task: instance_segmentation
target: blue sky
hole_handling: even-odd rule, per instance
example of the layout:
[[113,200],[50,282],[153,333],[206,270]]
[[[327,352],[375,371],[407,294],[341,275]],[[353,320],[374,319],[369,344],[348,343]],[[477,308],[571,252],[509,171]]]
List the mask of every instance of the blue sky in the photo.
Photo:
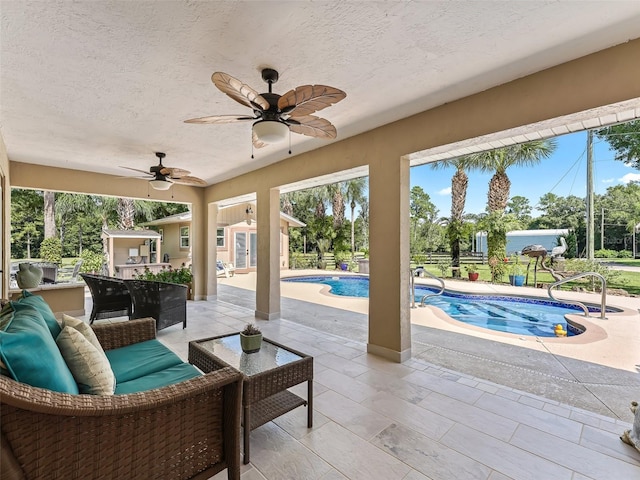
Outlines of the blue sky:
[[[553,155],[535,167],[517,168],[506,170],[511,182],[510,196],[520,195],[528,198],[535,218],[539,213],[535,208],[540,197],[549,192],[565,197],[571,195],[584,197],[586,193],[586,131],[557,137],[557,147]],[[594,136],[593,156],[594,160],[594,189],[596,194],[604,194],[608,187],[640,179],[640,171],[626,166],[622,162],[614,160],[614,153],[609,148],[608,144]],[[421,186],[438,209],[440,217],[449,216],[451,204],[450,186],[454,169],[433,170],[428,164],[411,168],[411,186]],[[485,211],[489,181],[492,175],[473,172],[469,172],[469,182],[465,213],[481,213]]]

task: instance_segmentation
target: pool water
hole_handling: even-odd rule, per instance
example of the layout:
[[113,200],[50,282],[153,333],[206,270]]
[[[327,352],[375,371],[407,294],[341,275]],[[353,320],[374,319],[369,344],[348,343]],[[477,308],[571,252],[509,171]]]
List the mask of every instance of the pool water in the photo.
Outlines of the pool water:
[[[570,337],[583,332],[567,323],[564,316],[569,313],[582,313],[581,309],[575,306],[547,300],[520,297],[464,294],[445,291],[442,295],[427,297],[424,304],[440,308],[450,317],[468,324],[497,331],[523,335],[546,337],[556,337],[554,329],[559,323]],[[363,297],[368,298],[369,282],[368,277],[322,276],[283,278],[287,282],[317,283],[331,286],[330,293],[341,296]],[[425,294],[434,293],[439,289],[416,285],[416,303],[417,305]]]

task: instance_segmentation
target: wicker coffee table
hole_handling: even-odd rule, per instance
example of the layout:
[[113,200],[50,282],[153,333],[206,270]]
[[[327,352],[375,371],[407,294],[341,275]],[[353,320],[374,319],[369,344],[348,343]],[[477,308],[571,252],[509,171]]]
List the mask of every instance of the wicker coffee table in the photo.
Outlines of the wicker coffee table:
[[[189,362],[206,373],[229,366],[241,372],[244,376],[243,387],[243,399],[244,463],[250,463],[250,450],[249,443],[250,431],[300,406],[307,405],[307,420],[308,428],[312,428],[313,404],[313,358],[307,355],[264,338],[259,352],[248,354],[241,351],[239,334],[237,333],[189,342]],[[308,381],[307,401],[287,390],[289,387]]]

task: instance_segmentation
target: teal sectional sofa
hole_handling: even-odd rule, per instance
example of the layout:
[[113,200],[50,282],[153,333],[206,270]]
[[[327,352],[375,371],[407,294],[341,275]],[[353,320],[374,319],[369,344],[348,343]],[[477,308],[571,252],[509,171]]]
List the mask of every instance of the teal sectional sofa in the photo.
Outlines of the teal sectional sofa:
[[239,450],[240,408],[242,377],[237,371],[227,368],[204,375],[156,339],[154,318],[149,318],[91,326],[70,317],[56,319],[45,301],[40,297],[24,292],[20,300],[6,304],[0,313],[0,377],[1,479],[82,478],[172,479],[209,478],[227,467],[229,479],[239,479]]

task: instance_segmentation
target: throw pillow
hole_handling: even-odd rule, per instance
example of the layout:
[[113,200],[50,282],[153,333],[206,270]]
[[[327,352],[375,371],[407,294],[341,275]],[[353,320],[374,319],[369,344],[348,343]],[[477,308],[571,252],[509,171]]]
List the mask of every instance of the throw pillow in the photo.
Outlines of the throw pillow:
[[78,385],[80,393],[99,395],[112,395],[115,390],[115,377],[110,365],[104,353],[99,350],[77,330],[69,326],[65,326],[62,330],[56,341],[61,353]]
[[10,311],[6,311],[0,318],[0,359],[14,380],[33,386],[64,393],[79,394],[77,385],[58,348],[45,321],[39,311],[29,305],[14,304]]
[[33,294],[27,290],[23,290],[22,295],[18,300],[9,303],[11,306],[17,303],[25,305],[29,305],[39,311],[46,323],[54,339],[57,337],[61,330],[59,323],[58,323],[52,310],[43,297]]
[[95,347],[104,355],[104,351],[99,341],[90,325],[78,319],[63,313],[61,323],[62,321],[62,328],[67,327],[73,328],[78,331]]

